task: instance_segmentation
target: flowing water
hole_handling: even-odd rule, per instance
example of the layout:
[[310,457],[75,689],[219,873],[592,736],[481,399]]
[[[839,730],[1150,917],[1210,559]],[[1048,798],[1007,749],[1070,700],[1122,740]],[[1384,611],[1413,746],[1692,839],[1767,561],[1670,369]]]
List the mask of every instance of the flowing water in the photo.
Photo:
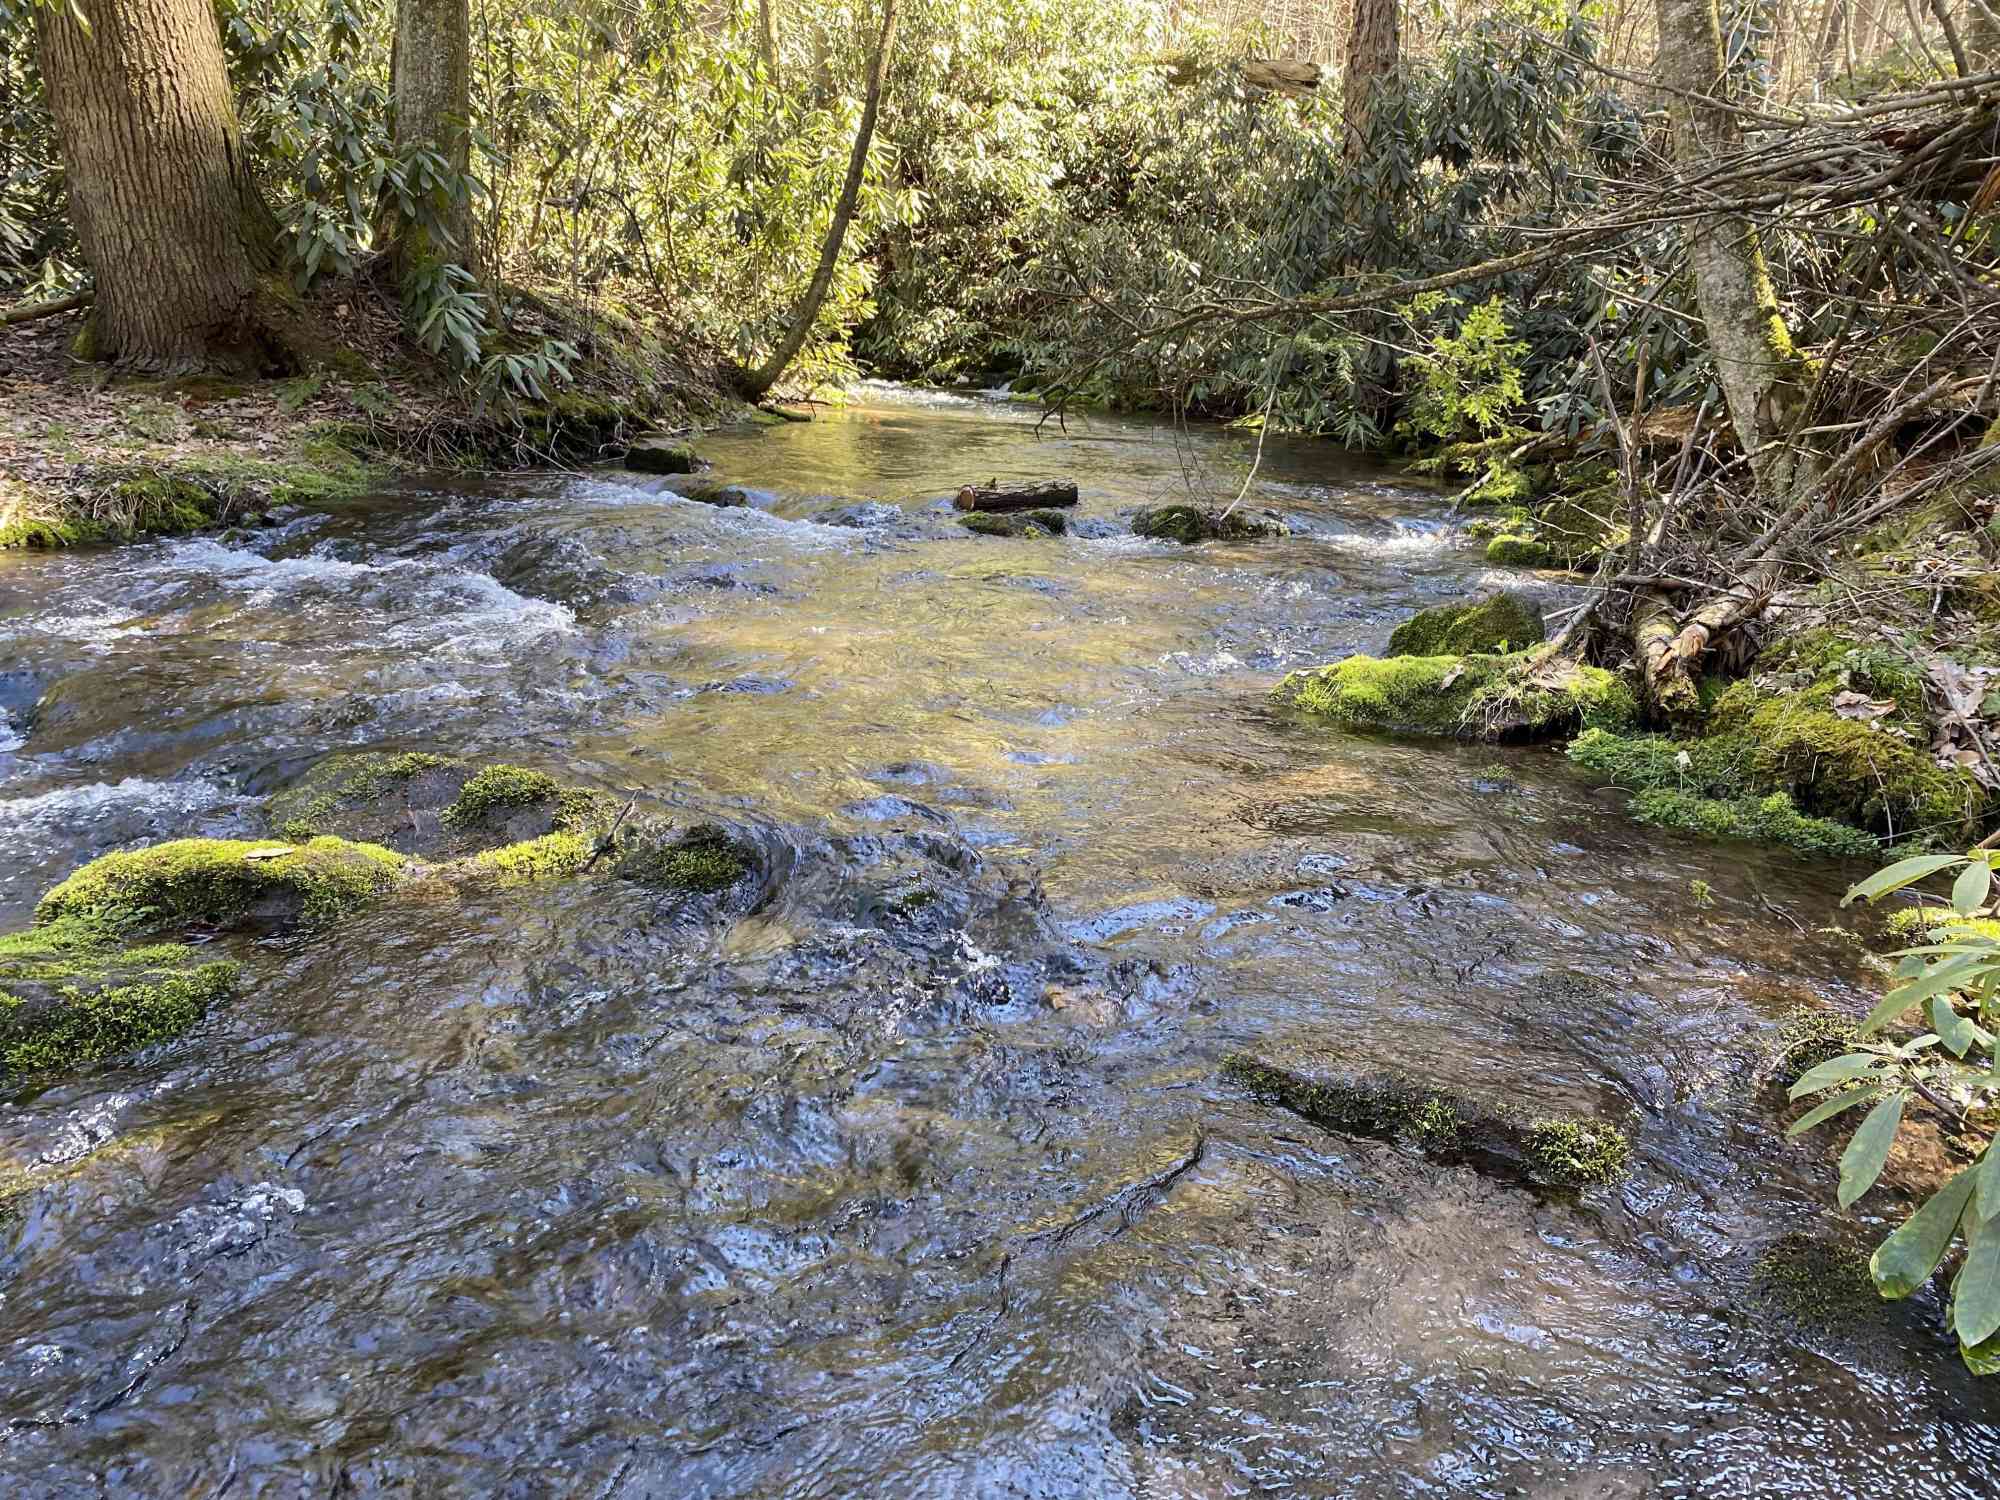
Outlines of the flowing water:
[[[758,509],[717,510],[625,473],[410,488],[237,536],[0,561],[0,918],[24,923],[37,892],[92,855],[169,836],[253,831],[257,800],[336,748],[430,749],[537,764],[689,820],[720,818],[762,850],[758,889],[719,918],[608,877],[390,906],[325,933],[242,943],[243,991],[189,1036],[113,1068],[0,1096],[0,1163],[36,1183],[0,1228],[0,1490],[9,1495],[805,1496],[1992,1495],[2000,1402],[1959,1372],[1933,1297],[1888,1309],[1860,1333],[1780,1317],[1757,1292],[1763,1251],[1824,1212],[1831,1185],[1821,1147],[1786,1143],[1755,1071],[1787,1004],[1862,1002],[1851,958],[1822,934],[1844,873],[1641,830],[1555,753],[1348,736],[1267,706],[1279,673],[1380,644],[1409,610],[1497,581],[1431,493],[1346,468],[1322,446],[1272,444],[1248,501],[1289,518],[1287,540],[1186,549],[1131,538],[1119,514],[1197,480],[1234,487],[1232,441],[1108,418],[1056,429],[1005,403],[874,391],[841,415],[707,440],[720,474],[762,491]],[[1569,1198],[1536,1194],[1284,1116],[1218,1075],[1226,1054],[1307,1044],[1403,1068],[1471,1093],[1621,1118],[1636,1146],[1630,1181]],[[970,537],[936,503],[965,480],[1052,474],[1082,482],[1079,534],[1053,541]]]

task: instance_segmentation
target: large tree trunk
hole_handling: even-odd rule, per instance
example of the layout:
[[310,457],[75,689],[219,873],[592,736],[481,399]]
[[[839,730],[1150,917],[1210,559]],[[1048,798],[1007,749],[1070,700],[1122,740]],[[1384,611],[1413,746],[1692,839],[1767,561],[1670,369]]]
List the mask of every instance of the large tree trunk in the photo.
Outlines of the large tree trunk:
[[[1716,213],[1690,222],[1687,231],[1688,258],[1701,313],[1731,422],[1766,499],[1783,500],[1800,476],[1798,463],[1785,443],[1801,407],[1803,366],[1782,319],[1754,226],[1737,213]],[[1715,0],[1658,0],[1660,76],[1676,92],[1671,98],[1674,164],[1682,180],[1694,182],[1742,149],[1740,118],[1728,108],[1722,34]]]
[[208,0],[99,0],[87,6],[87,26],[69,5],[35,5],[43,77],[68,176],[71,215],[95,284],[94,305],[78,348],[89,357],[144,371],[175,374],[213,368],[259,372],[290,367],[286,289],[275,276],[277,228],[250,175],[232,102],[215,12]]
[[419,219],[394,225],[392,248],[399,275],[405,278],[449,261],[478,272],[470,193],[470,79],[469,0],[398,0],[391,70],[394,146],[406,164],[417,151],[429,151],[443,160],[448,177],[413,195],[420,199]]
[[1394,71],[1399,61],[1399,0],[1356,0],[1343,80],[1343,113],[1348,158],[1357,159],[1366,148],[1371,122],[1372,97],[1380,79]]
[[[1806,394],[1805,369],[1782,318],[1754,225],[1737,213],[1720,212],[1689,222],[1686,233],[1690,271],[1728,414],[1763,501],[1790,510],[1813,480],[1816,465],[1796,440]],[[1740,117],[1728,109],[1728,86],[1717,0],[1657,0],[1660,79],[1670,90],[1674,164],[1682,180],[1693,184],[1742,149]],[[1634,641],[1648,702],[1656,716],[1674,720],[1699,714],[1697,676],[1710,641],[1760,608],[1776,577],[1776,552],[1765,550],[1751,561],[1753,575],[1684,620],[1678,619],[1665,595],[1650,592],[1634,601]]]
[[893,45],[898,0],[884,0],[882,28],[867,78],[864,105],[843,186],[815,274],[801,303],[795,310],[788,331],[766,362],[754,371],[744,371],[739,382],[743,396],[752,401],[761,399],[783,374],[804,343],[831,287],[848,227],[856,211]]

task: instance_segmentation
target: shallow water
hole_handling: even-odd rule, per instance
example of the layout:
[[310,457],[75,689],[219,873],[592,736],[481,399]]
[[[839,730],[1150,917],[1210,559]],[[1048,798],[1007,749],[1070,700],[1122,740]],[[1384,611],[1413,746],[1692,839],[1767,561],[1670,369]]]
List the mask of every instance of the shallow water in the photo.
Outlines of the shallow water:
[[[1268,707],[1278,674],[1381,642],[1409,610],[1496,580],[1430,493],[1349,468],[1320,446],[1273,444],[1248,501],[1292,522],[1284,542],[1185,549],[1132,539],[1118,516],[1195,481],[1233,494],[1239,443],[1109,418],[1057,429],[1008,404],[872,390],[848,413],[704,441],[721,475],[763,491],[762,509],[718,511],[621,472],[401,491],[236,538],[0,561],[0,917],[24,922],[39,891],[93,854],[169,836],[251,830],[256,800],[335,748],[423,748],[536,763],[691,820],[719,816],[763,849],[763,881],[720,922],[609,878],[381,910],[330,935],[247,944],[244,993],[189,1037],[119,1067],[0,1100],[0,1170],[30,1168],[38,1185],[0,1229],[0,1484],[9,1495],[1175,1496],[1992,1494],[1995,1398],[1960,1373],[1930,1298],[1889,1310],[1865,1337],[1794,1327],[1754,1296],[1758,1256],[1825,1210],[1832,1181],[1819,1148],[1784,1144],[1754,1074],[1777,1014],[1801,996],[1859,1004],[1849,959],[1822,935],[1844,873],[1640,830],[1556,754],[1346,736]],[[1471,1091],[1620,1117],[1634,1136],[1637,1170],[1621,1189],[1545,1198],[1284,1117],[1217,1076],[1227,1052],[1333,1045]],[[1082,482],[1081,535],[1051,541],[968,537],[934,503],[965,480],[1063,473]]]

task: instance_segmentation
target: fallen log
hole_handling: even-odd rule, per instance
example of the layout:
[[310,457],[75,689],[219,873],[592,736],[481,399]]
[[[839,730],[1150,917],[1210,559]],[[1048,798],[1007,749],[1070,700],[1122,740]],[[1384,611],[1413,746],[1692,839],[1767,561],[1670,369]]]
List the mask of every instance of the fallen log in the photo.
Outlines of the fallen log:
[[1078,488],[1074,481],[1058,480],[1033,483],[1002,484],[997,480],[985,486],[967,485],[958,491],[954,502],[957,509],[975,512],[1018,511],[1078,505]]

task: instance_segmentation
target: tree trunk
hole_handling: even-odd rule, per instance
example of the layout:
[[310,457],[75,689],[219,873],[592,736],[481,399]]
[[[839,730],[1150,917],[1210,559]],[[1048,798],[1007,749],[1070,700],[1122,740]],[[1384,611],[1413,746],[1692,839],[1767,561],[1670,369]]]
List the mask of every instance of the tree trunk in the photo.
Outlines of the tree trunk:
[[277,227],[250,174],[231,97],[215,12],[207,0],[107,0],[89,5],[87,28],[68,4],[34,6],[46,95],[68,174],[71,216],[94,280],[94,305],[78,346],[80,354],[131,369],[171,375],[209,369],[258,372],[292,367],[285,289],[275,276]]
[[848,227],[856,210],[893,46],[898,0],[884,0],[882,28],[867,78],[865,100],[845,180],[815,274],[783,340],[760,368],[742,373],[741,393],[752,402],[761,399],[783,374],[804,343],[831,287]]
[[[1700,311],[1732,426],[1765,502],[1791,511],[1816,474],[1816,465],[1794,442],[1805,399],[1804,362],[1794,349],[1779,310],[1754,226],[1739,214],[1717,213],[1692,221],[1687,228],[1688,259]],[[1727,108],[1727,80],[1717,0],[1657,0],[1660,78],[1670,88],[1674,165],[1682,180],[1695,183],[1742,148],[1740,119]],[[1766,548],[1751,560],[1752,576],[1681,621],[1664,593],[1648,590],[1635,599],[1631,625],[1647,701],[1655,716],[1674,721],[1699,714],[1697,679],[1702,658],[1714,639],[1760,609],[1779,571],[1776,551]]]
[[957,509],[975,512],[1000,512],[1076,506],[1079,499],[1078,486],[1071,480],[1008,483],[1003,484],[996,480],[988,486],[968,485],[957,491],[954,502]]
[[419,222],[400,222],[392,228],[392,249],[399,277],[404,278],[450,261],[478,273],[470,193],[470,79],[469,0],[398,0],[391,70],[394,145],[406,168],[414,152],[430,151],[443,160],[447,177],[412,182],[412,194],[419,204]]
[[1379,80],[1394,71],[1399,62],[1399,0],[1356,0],[1343,80],[1343,111],[1348,159],[1358,159],[1365,151],[1371,126],[1371,103]]
[[759,20],[760,50],[769,80],[774,88],[782,88],[774,10],[775,0],[759,0]]

